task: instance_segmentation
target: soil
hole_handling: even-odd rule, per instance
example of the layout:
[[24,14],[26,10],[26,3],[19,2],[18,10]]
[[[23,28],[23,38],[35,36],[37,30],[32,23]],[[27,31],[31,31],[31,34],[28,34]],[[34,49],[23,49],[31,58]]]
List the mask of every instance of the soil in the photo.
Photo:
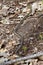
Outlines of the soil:
[[[0,56],[1,59],[3,57],[8,59],[9,61],[9,59],[12,60],[13,59],[14,61],[15,58],[27,56],[27,55],[34,54],[40,51],[43,51],[43,11],[39,12],[38,11],[33,15],[34,16],[30,15],[27,17],[26,17],[27,18],[22,21],[24,22],[20,21],[24,18],[23,17],[27,16],[26,15],[27,13],[28,12],[23,13],[22,11],[23,10],[21,9],[26,7],[24,5],[20,6],[22,5],[18,5],[20,4],[18,3],[22,1],[19,1],[16,0],[16,3],[15,0],[13,1],[14,0],[10,1],[8,0],[6,1],[2,0],[4,1],[0,0],[0,2],[2,5],[0,7],[2,7],[0,10],[0,53],[3,53],[1,52],[5,53],[9,53],[10,56],[6,57],[8,56],[4,57],[4,55],[2,56]],[[43,61],[38,58],[35,58],[35,60],[38,59],[38,63],[37,61],[36,64],[35,64],[33,60],[32,64],[33,63],[32,65],[39,65],[43,65]],[[8,8],[9,6],[8,10],[4,9],[5,10],[2,9],[5,4]],[[23,14],[23,16],[22,18],[17,17],[21,14]],[[19,9],[17,11],[15,10],[16,8],[17,6]],[[24,4],[29,4],[25,1],[27,0],[23,1],[26,3]],[[23,64],[21,62],[21,64],[22,65],[25,65],[25,63]],[[31,63],[30,61],[29,65],[31,65]],[[20,63],[16,63],[18,64],[17,65],[19,64],[19,65],[20,65],[20,64]],[[21,25],[18,27],[19,24]],[[17,64],[15,63],[12,65]],[[1,13],[2,10],[3,13]],[[22,23],[21,22],[23,23],[21,24],[19,23]],[[7,20],[7,24],[6,22]],[[17,27],[17,31],[16,29]],[[17,54],[17,57],[16,56]]]

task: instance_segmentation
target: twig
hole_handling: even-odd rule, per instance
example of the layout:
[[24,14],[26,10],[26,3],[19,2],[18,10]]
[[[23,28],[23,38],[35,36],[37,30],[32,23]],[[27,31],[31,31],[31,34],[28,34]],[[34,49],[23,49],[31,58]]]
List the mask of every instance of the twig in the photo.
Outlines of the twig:
[[25,57],[23,57],[13,60],[6,62],[5,62],[1,64],[0,65],[4,65],[2,64],[7,65],[17,62],[22,61],[29,59],[32,59],[43,55],[43,52],[41,51],[35,54],[29,55]]

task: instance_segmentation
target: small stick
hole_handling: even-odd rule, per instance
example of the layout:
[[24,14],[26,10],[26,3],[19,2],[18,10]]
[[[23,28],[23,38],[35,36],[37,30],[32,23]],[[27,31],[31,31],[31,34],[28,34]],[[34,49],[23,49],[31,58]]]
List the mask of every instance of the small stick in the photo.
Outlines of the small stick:
[[43,51],[41,51],[35,54],[29,55],[25,57],[21,57],[17,59],[6,62],[5,62],[1,64],[0,65],[4,65],[2,64],[7,65],[17,62],[22,61],[29,59],[29,60],[34,58],[39,57],[43,55]]

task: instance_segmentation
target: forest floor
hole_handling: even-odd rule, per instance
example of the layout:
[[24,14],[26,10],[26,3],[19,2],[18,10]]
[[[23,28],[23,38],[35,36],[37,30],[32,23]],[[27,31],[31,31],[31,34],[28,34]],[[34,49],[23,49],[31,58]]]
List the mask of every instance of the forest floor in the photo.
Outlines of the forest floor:
[[[32,3],[31,5],[29,1],[29,5],[27,0],[27,3],[26,1],[22,2],[16,1],[16,2],[12,0],[13,1],[9,1],[7,0],[5,3],[5,0],[1,1],[0,2],[0,65],[4,65],[1,63],[4,63],[5,61],[6,65],[9,65],[10,62],[9,61],[13,62],[12,61],[12,60],[15,62],[11,63],[11,65],[43,65],[43,55],[39,55],[41,56],[38,55],[38,58],[36,54],[36,57],[32,56],[32,60],[31,57],[29,58],[31,59],[26,59],[19,61],[21,62],[16,62],[15,60],[17,59],[26,57],[27,58],[27,56],[30,56],[33,54],[33,55],[37,53],[39,52],[43,52],[43,11],[39,11],[35,12],[35,14],[34,15],[30,15],[31,7]],[[9,62],[8,64],[6,63]]]

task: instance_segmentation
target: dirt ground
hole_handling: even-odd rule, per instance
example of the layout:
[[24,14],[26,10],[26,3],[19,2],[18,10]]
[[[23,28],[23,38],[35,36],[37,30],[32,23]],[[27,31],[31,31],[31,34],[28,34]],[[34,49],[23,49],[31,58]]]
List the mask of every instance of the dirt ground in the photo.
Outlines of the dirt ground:
[[[29,15],[30,13],[29,14],[30,10],[30,4],[28,7],[28,2],[31,3],[33,2],[27,0],[27,3],[26,0],[24,1],[26,3],[23,3],[23,1],[22,0],[22,4],[23,5],[19,4],[21,1],[19,1],[15,0],[17,1],[13,0],[15,1],[11,0],[12,1],[6,0],[8,1],[4,0],[3,1],[1,0],[0,1],[0,63],[10,61],[8,60],[13,60],[18,58],[26,56],[37,53],[41,51],[43,52],[43,11],[39,12],[38,10],[34,15]],[[43,56],[39,57],[37,57],[30,60],[32,61],[28,62],[28,59],[22,62],[23,61],[15,63],[11,64],[13,65],[43,65]],[[25,8],[27,8],[25,12],[22,10]]]

